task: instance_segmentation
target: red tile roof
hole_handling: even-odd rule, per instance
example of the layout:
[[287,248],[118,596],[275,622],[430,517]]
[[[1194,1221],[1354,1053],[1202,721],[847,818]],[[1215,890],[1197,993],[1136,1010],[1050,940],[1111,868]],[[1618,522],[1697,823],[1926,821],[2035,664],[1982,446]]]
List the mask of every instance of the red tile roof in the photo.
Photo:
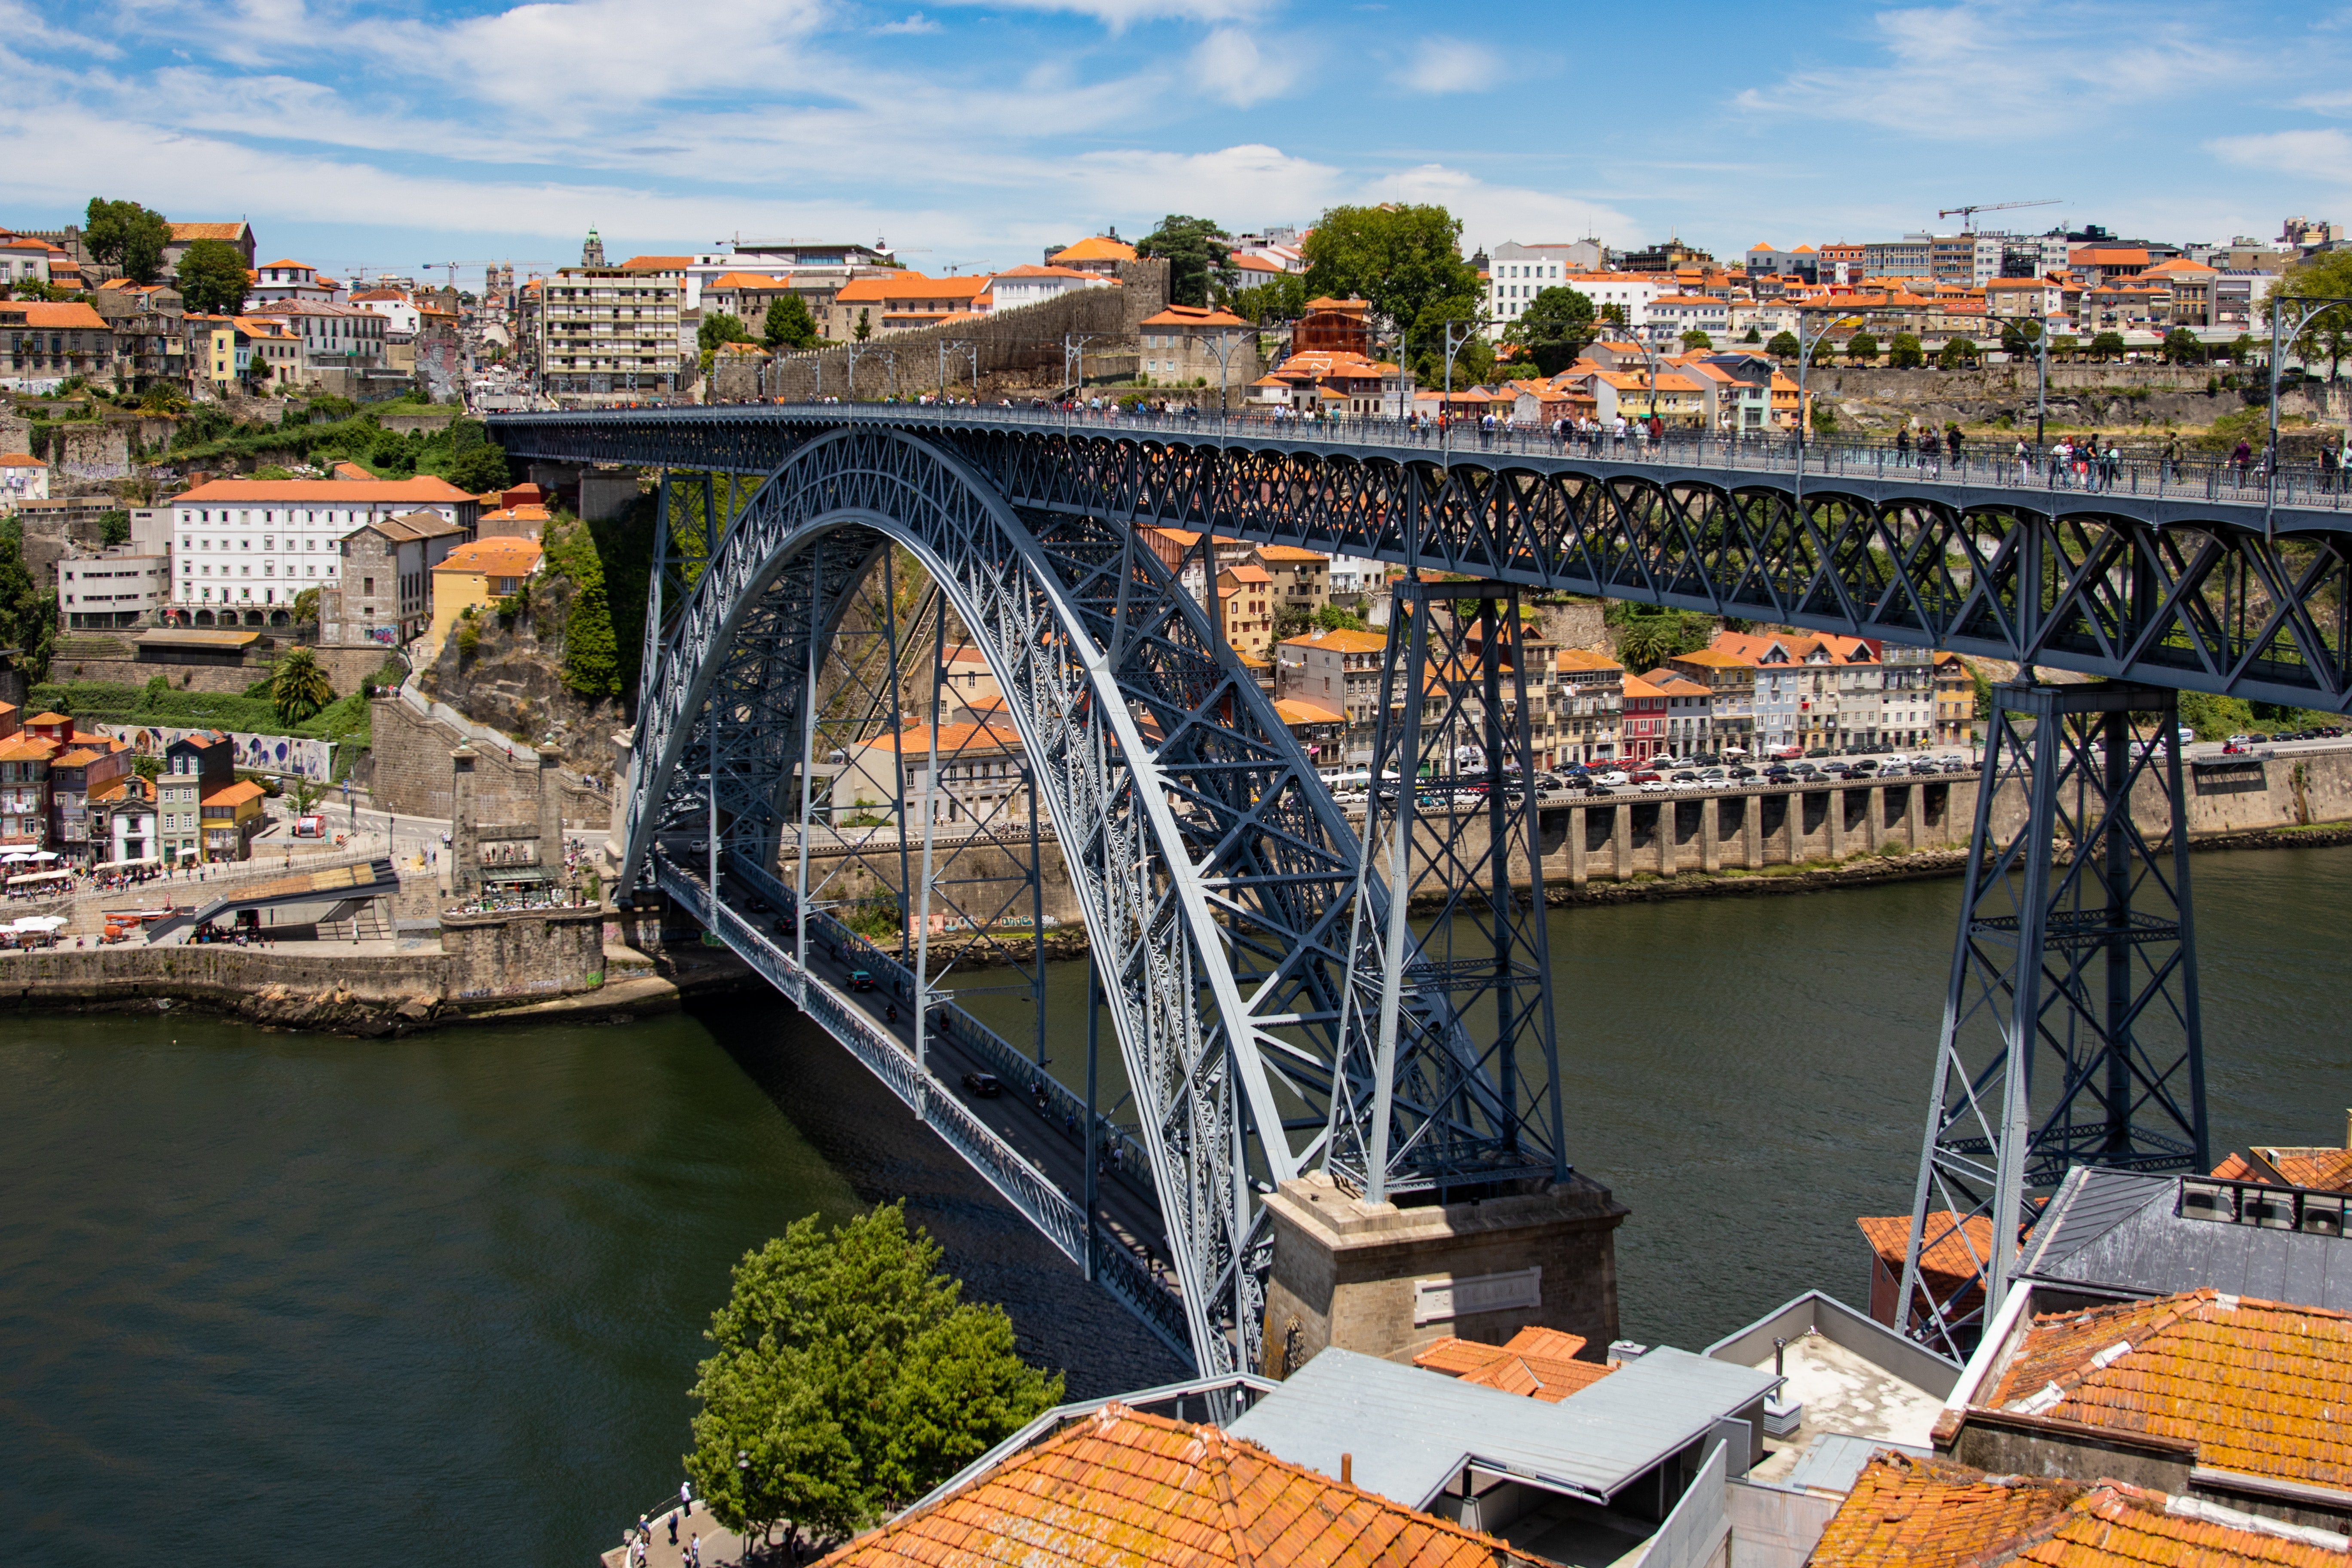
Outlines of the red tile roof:
[[2200,1466],[2340,1489],[2352,1485],[2352,1315],[2205,1291],[2036,1319],[2013,1351],[1987,1405],[2191,1446]]
[[1287,1462],[1209,1426],[1191,1426],[1113,1404],[1005,1462],[949,1497],[898,1519],[825,1557],[826,1568],[1082,1568],[1164,1564],[1339,1568],[1388,1564],[1429,1568],[1496,1568],[1514,1556],[1505,1544]]
[[427,503],[467,501],[475,498],[437,477],[421,476],[406,479],[242,480],[214,480],[172,498],[174,503],[283,503],[332,505],[352,502],[403,501]]
[[1413,1357],[1416,1365],[1459,1378],[1463,1382],[1549,1403],[1558,1403],[1611,1373],[1612,1365],[1578,1358],[1588,1343],[1581,1337],[1542,1327],[1522,1328],[1507,1343],[1499,1346],[1457,1338],[1444,1339]]

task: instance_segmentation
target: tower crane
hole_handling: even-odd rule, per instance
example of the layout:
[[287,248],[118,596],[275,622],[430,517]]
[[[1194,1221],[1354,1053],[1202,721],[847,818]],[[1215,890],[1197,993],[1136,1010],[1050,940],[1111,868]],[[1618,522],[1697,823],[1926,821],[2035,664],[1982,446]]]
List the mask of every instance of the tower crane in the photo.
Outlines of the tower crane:
[[1974,215],[1981,211],[1998,211],[2063,204],[2063,198],[2044,198],[1993,204],[1969,204],[1947,209],[1940,209],[1937,215],[1940,219],[1958,215],[1963,216],[1963,233],[1973,233]]

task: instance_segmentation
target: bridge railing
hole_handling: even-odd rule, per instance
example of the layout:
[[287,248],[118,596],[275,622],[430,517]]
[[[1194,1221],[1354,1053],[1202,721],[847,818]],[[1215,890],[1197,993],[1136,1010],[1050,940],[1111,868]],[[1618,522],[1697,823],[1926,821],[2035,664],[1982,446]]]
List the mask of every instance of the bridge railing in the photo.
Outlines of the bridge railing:
[[1098,1223],[1091,1225],[1079,1206],[1037,1167],[971,1113],[949,1087],[929,1073],[893,1036],[876,1025],[862,1009],[814,973],[803,977],[796,963],[773,939],[722,900],[714,902],[703,882],[656,852],[651,858],[661,887],[781,992],[800,1000],[803,1012],[834,1037],[1073,1262],[1085,1268],[1179,1355],[1194,1354],[1184,1310],[1167,1285]]
[[[1475,420],[1362,414],[1293,416],[1286,409],[1230,413],[1055,405],[999,406],[919,402],[905,404],[788,404],[776,405],[846,422],[971,424],[1199,438],[1297,440],[1341,447],[1404,448],[1433,457],[1523,456],[1675,468],[1903,482],[1925,486],[2042,489],[2052,494],[2093,494],[2261,508],[2272,498],[2264,460],[2256,454],[2242,464],[2229,455],[2193,453],[2172,458],[2137,447],[2110,464],[2059,446],[1990,442],[1932,455],[1886,440],[1815,436],[1801,445],[1790,431],[1738,433],[1675,429],[1651,439],[1640,426],[1579,430],[1502,421],[1490,430]],[[2275,505],[2292,510],[2352,510],[2352,470],[2301,461],[2279,465]],[[723,417],[722,406],[697,412]]]
[[[932,1016],[943,1035],[981,1059],[1000,1080],[1039,1104],[1039,1115],[1059,1121],[1066,1129],[1083,1129],[1087,1112],[1083,1100],[986,1025],[934,987]],[[915,990],[912,968],[821,909],[810,911],[810,936],[855,959],[853,965],[877,974],[880,989],[911,1006]],[[1146,1150],[1138,1134],[1096,1111],[1097,1147],[1114,1153],[1107,1172],[1156,1207],[1159,1200]],[[797,904],[793,889],[746,857],[730,854],[728,870],[750,881],[788,918]]]

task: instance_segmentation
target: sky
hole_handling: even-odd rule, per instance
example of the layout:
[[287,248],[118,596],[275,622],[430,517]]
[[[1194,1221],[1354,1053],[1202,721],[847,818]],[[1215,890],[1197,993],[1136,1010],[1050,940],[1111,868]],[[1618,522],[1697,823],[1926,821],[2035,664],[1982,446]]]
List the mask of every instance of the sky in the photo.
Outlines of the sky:
[[2178,241],[2275,236],[2287,215],[2352,219],[2352,5],[2108,0],[1953,0],[1777,7],[1691,0],[1674,5],[1308,0],[0,0],[0,227],[59,227],[96,195],[137,200],[178,220],[250,220],[266,260],[287,255],[343,276],[507,259],[526,272],[575,262],[591,225],[612,257],[715,251],[730,237],[887,241],[909,267],[938,274],[1038,261],[1044,248],[1110,228],[1134,239],[1170,212],[1209,217],[1234,231],[1311,221],[1336,203],[1440,202],[1463,221],[1465,247],[1592,237],[1625,247],[1675,236],[1717,254],[1957,227],[1938,208],[2049,197],[2059,204],[1979,218],[2039,230],[2058,223]]

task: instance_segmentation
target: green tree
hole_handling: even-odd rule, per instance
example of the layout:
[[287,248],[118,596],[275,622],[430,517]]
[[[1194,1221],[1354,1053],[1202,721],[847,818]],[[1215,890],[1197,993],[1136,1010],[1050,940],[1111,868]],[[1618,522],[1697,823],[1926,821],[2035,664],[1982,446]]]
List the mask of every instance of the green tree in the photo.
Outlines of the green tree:
[[1360,616],[1328,603],[1317,609],[1314,619],[1317,628],[1327,631],[1364,629]]
[[563,640],[563,679],[566,687],[580,696],[593,699],[620,696],[622,689],[622,668],[602,559],[588,527],[566,515],[548,529],[543,544],[549,568],[572,584],[573,595],[566,616]]
[[825,1233],[811,1215],[739,1264],[728,1301],[715,1312],[707,1336],[715,1351],[698,1368],[693,1451],[683,1458],[688,1475],[721,1524],[761,1542],[786,1518],[819,1540],[843,1538],[920,1496],[1059,1399],[1063,1382],[1020,1361],[1003,1309],[961,1301],[961,1284],[939,1269],[940,1247],[906,1223],[902,1205],[889,1205]]
[[289,781],[287,787],[288,798],[295,815],[301,816],[310,814],[325,793],[325,786],[322,783],[298,774]]
[[0,646],[20,648],[16,662],[29,684],[46,681],[58,618],[56,594],[40,592],[22,559],[23,532],[21,520],[12,516],[0,519]]
[[174,283],[191,314],[233,315],[241,309],[248,289],[248,275],[241,251],[226,241],[201,238],[190,244],[179,260]]
[[1704,331],[1695,329],[1685,331],[1681,336],[1680,344],[1686,353],[1711,350],[1714,346],[1711,336]]
[[1874,364],[1881,352],[1881,346],[1877,339],[1866,330],[1854,333],[1846,345],[1847,357],[1851,363],[1860,365]]
[[1138,256],[1164,258],[1170,263],[1169,303],[1206,307],[1213,289],[1219,294],[1230,293],[1240,274],[1232,260],[1229,243],[1219,226],[1211,220],[1171,213],[1164,216],[1158,226],[1136,244]]
[[1978,347],[1972,339],[1962,336],[1949,339],[1938,353],[1937,361],[1939,368],[1956,370],[1974,365],[1979,357]]
[[799,350],[812,348],[818,340],[816,327],[804,300],[797,294],[786,294],[771,302],[763,319],[762,342],[771,350],[784,348]]
[[120,268],[124,276],[142,284],[154,281],[161,269],[163,252],[171,238],[170,226],[164,216],[132,201],[112,201],[92,197],[86,208],[82,241],[95,261]]
[[298,592],[294,601],[293,614],[296,624],[316,623],[320,618],[320,594],[319,588],[311,587]]
[[1505,341],[1526,349],[1543,376],[1555,375],[1570,364],[1595,336],[1595,311],[1591,299],[1567,287],[1549,287],[1541,289],[1507,330]]
[[1767,353],[1777,358],[1784,360],[1795,360],[1802,351],[1796,334],[1784,331],[1777,333],[1766,346]]
[[853,331],[853,336],[861,343],[870,338],[872,331],[868,310],[861,306]]
[[2014,361],[2032,358],[2038,355],[2040,340],[2042,330],[2042,323],[2031,320],[2012,318],[2002,322],[2000,342],[2002,352]]
[[1276,605],[1273,617],[1273,635],[1276,642],[1305,635],[1312,628],[1313,617],[1307,606],[1294,603],[1284,603]]
[[715,311],[704,316],[698,328],[698,347],[704,352],[714,351],[725,343],[751,342],[751,335],[740,320],[730,312]]
[[1893,340],[1888,357],[1889,365],[1893,368],[1907,370],[1920,368],[1927,362],[1924,350],[1916,335],[1909,332],[1897,332]]
[[2049,352],[2053,358],[2070,357],[2079,352],[2079,340],[2071,334],[2053,334],[2050,340]]
[[1228,303],[1234,313],[1254,323],[1297,320],[1304,314],[1305,301],[1310,297],[1303,275],[1283,273],[1252,288],[1242,289],[1233,295]]
[[2165,338],[2162,347],[2163,358],[2168,363],[2191,366],[2204,363],[2205,352],[2203,345],[2187,327],[2175,327]]
[[[1758,327],[1751,325],[1740,341],[1747,344],[1760,344],[1763,341]],[[1613,306],[1610,310],[1619,309]]]
[[1460,222],[1441,205],[1339,206],[1325,210],[1301,247],[1307,268],[1304,281],[1312,294],[1367,300],[1375,314],[1416,336],[1412,348],[1423,353],[1427,346],[1422,336],[1432,323],[1477,316],[1480,285],[1477,274],[1459,254]]
[[2107,331],[2095,334],[2090,344],[2090,353],[2094,358],[2102,361],[2119,359],[2126,353],[2126,346],[2121,332]]
[[482,443],[469,447],[444,465],[444,477],[453,485],[477,495],[504,489],[510,481],[509,467],[502,447]]
[[129,542],[131,534],[130,518],[127,510],[112,510],[103,514],[100,519],[100,542],[102,546],[112,547]]
[[2242,369],[2252,365],[2260,356],[2260,351],[2256,342],[2251,334],[2242,332],[2231,343],[2230,352],[2233,363]]
[[298,724],[309,720],[336,699],[328,675],[309,647],[298,647],[284,654],[276,664],[270,680],[270,700],[278,719],[287,724]]
[[1697,612],[1662,611],[1642,608],[1622,601],[1612,603],[1603,616],[1614,632],[1618,658],[1628,671],[1643,672],[1658,667],[1673,657],[1708,647],[1715,630],[1712,618]]
[[[2290,265],[2276,288],[2280,294],[2294,296],[2352,298],[2352,253],[2326,250]],[[2336,379],[2342,362],[2352,351],[2352,306],[2336,304],[2315,313],[2294,341],[2294,348],[2306,363],[2325,354],[2329,363],[2329,380]]]
[[1834,432],[1838,425],[1838,418],[1834,408],[1825,404],[1817,404],[1812,409],[1811,416],[1811,428],[1816,435],[1826,436]]

